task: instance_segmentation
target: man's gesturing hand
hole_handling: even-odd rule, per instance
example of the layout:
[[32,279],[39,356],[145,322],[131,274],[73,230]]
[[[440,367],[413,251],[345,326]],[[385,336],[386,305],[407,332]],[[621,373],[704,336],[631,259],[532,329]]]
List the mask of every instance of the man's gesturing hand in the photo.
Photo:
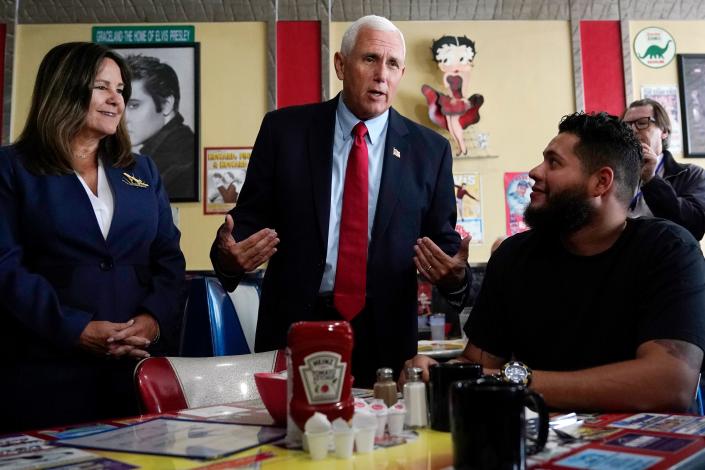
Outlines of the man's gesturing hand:
[[232,235],[234,224],[232,217],[227,214],[224,224],[219,228],[217,238],[217,245],[219,253],[218,259],[220,267],[229,273],[234,274],[251,271],[268,260],[277,251],[276,246],[279,242],[277,234],[274,230],[267,228],[262,229],[241,242],[236,242]]
[[451,257],[447,255],[429,238],[425,237],[419,240],[414,248],[416,254],[414,261],[417,267],[418,271],[432,283],[444,288],[451,290],[457,289],[465,280],[465,270],[467,262],[471,236],[469,235],[462,240],[458,251],[455,256]]

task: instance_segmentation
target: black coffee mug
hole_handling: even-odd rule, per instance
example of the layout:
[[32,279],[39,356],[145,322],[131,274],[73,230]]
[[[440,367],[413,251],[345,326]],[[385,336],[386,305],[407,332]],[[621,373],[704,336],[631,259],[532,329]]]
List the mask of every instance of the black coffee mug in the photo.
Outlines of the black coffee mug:
[[[541,396],[522,385],[505,383],[493,378],[486,377],[472,381],[461,381],[453,383],[450,390],[450,405],[454,466],[454,470],[495,469],[519,470],[526,468],[525,457],[539,451],[545,446],[548,435],[548,411]],[[535,436],[527,435],[527,425],[524,413],[525,405],[538,412],[538,423]]]
[[482,377],[483,370],[481,364],[467,363],[441,363],[433,365],[429,369],[430,378],[429,385],[430,421],[432,430],[450,432],[449,405],[449,392],[450,386],[454,381],[476,379]]

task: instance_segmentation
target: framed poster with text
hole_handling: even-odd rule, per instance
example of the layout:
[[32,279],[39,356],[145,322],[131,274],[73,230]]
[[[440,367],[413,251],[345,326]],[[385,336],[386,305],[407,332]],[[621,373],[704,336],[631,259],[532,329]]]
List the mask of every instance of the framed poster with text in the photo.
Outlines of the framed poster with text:
[[206,147],[204,151],[204,214],[223,214],[235,207],[240,192],[244,182],[247,168],[253,147]]

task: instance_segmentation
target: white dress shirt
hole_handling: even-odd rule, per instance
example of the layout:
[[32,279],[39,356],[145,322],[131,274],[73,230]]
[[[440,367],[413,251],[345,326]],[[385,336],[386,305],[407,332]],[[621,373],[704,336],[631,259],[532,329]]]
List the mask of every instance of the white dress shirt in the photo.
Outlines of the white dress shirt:
[[[330,207],[326,261],[319,293],[329,293],[333,291],[337,266],[340,222],[342,209],[343,191],[348,158],[353,143],[352,129],[360,120],[354,116],[344,103],[342,95],[338,102],[334,134]],[[384,152],[387,132],[389,109],[385,113],[364,122],[368,130],[366,137],[368,152],[368,246],[370,239],[376,208],[382,172]]]
[[102,159],[98,157],[97,182],[97,196],[93,193],[84,180],[76,171],[76,175],[83,186],[88,196],[96,217],[99,226],[104,239],[107,239],[113,217],[114,209],[114,201],[113,196],[103,165]]

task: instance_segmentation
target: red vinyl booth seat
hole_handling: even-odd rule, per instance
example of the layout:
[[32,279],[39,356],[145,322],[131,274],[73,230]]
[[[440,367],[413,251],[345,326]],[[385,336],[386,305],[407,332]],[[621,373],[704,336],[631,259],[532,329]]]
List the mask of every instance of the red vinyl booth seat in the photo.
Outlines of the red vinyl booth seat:
[[142,360],[135,368],[134,379],[143,412],[148,414],[171,412],[178,410],[255,399],[258,395],[254,379],[254,372],[279,372],[286,369],[286,357],[283,350],[267,352],[241,355],[198,358],[166,357],[152,357]]

